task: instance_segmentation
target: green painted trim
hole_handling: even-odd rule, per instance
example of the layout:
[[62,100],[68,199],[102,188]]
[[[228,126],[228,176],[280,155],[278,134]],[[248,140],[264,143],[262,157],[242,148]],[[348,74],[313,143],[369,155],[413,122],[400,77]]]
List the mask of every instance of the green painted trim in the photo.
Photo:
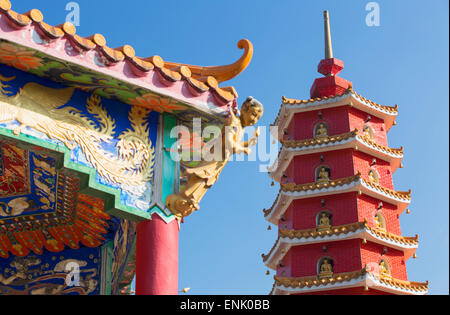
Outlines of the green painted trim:
[[[161,196],[161,200],[164,204],[167,196],[175,192],[175,188],[179,183],[179,179],[175,177],[177,173],[176,171],[177,163],[171,158],[169,150],[163,150],[162,173],[163,174]],[[163,144],[164,148],[171,148],[176,141],[176,139],[170,137],[170,133],[172,129],[176,126],[176,118],[170,115],[166,114],[164,116],[164,127]]]
[[63,154],[63,167],[82,174],[80,185],[80,192],[89,194],[102,199],[105,201],[105,212],[118,217],[134,221],[140,221],[151,218],[150,213],[137,210],[120,203],[121,198],[119,190],[106,186],[95,181],[96,171],[95,169],[75,163],[70,160],[71,156],[71,151],[64,146],[48,142],[25,134],[21,134],[16,137],[11,130],[1,127],[0,128],[0,135],[16,140],[21,141],[42,147]]
[[105,284],[104,288],[104,292],[101,293],[104,295],[111,295],[112,293],[112,286],[111,282],[112,278],[112,273],[113,251],[113,240],[109,241],[104,245],[105,251],[102,251],[102,254],[103,268],[105,268],[102,273],[102,275],[106,278],[101,280]]

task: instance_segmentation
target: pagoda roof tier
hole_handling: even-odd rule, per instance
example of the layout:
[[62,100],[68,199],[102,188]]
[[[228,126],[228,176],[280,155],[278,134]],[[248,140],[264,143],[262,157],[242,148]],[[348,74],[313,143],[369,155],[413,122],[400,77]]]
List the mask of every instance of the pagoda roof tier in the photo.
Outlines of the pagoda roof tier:
[[428,282],[423,283],[417,282],[404,281],[387,276],[382,276],[376,273],[368,271],[366,267],[365,269],[345,273],[335,274],[328,278],[310,277],[293,278],[287,277],[274,277],[275,282],[272,290],[270,294],[274,295],[310,293],[316,291],[323,291],[358,287],[369,288],[395,294],[416,295],[426,295],[428,292]]
[[[0,62],[27,72],[54,80],[60,83],[86,90],[100,92],[101,96],[113,98],[128,104],[149,107],[160,112],[182,112],[186,109],[178,106],[155,106],[149,98],[149,94],[164,95],[174,100],[190,106],[195,110],[214,116],[227,114],[229,105],[236,106],[237,92],[233,87],[219,87],[219,83],[232,79],[242,72],[249,64],[253,55],[253,44],[245,39],[238,41],[238,48],[245,50],[240,59],[230,65],[209,67],[188,65],[183,63],[165,62],[160,56],[138,57],[132,46],[127,45],[117,48],[108,47],[105,38],[100,34],[84,37],[77,34],[75,26],[68,22],[55,26],[45,23],[43,15],[39,10],[35,9],[23,14],[12,11],[10,0],[0,0]],[[47,68],[51,65],[59,65],[57,71]],[[92,76],[92,80],[78,81]],[[112,83],[102,88],[103,82]]]
[[323,138],[315,138],[303,140],[281,140],[282,145],[276,161],[269,170],[271,178],[279,182],[283,173],[287,168],[295,156],[304,155],[351,148],[356,149],[382,160],[390,162],[393,173],[401,166],[401,162],[403,158],[403,147],[398,149],[382,146],[366,136],[361,132],[356,129],[354,131],[342,134],[330,136]]
[[279,130],[278,134],[280,138],[283,134],[282,131],[288,127],[292,119],[294,114],[304,112],[349,105],[359,109],[369,114],[384,120],[387,131],[395,124],[395,120],[398,114],[398,106],[386,106],[378,104],[358,94],[351,89],[349,89],[341,94],[334,96],[320,98],[316,98],[307,100],[290,99],[283,96],[282,100],[282,104],[273,125],[274,126],[278,126]]
[[280,229],[278,239],[270,251],[267,255],[262,255],[264,262],[268,268],[274,269],[293,246],[298,246],[326,242],[340,241],[352,239],[361,239],[399,250],[404,252],[405,260],[408,260],[415,252],[418,247],[418,236],[412,237],[405,237],[390,233],[384,230],[370,227],[365,221],[355,223],[331,227],[329,230],[321,231],[316,228],[303,230],[296,230]]
[[360,173],[356,175],[321,183],[294,184],[294,183],[280,184],[280,191],[274,203],[270,209],[264,211],[265,218],[270,222],[278,225],[278,221],[289,206],[292,201],[298,199],[313,198],[326,195],[338,194],[350,192],[356,192],[367,195],[372,197],[392,204],[397,205],[399,215],[405,210],[411,199],[411,191],[405,192],[392,190],[385,188],[378,184],[373,183],[363,179]]

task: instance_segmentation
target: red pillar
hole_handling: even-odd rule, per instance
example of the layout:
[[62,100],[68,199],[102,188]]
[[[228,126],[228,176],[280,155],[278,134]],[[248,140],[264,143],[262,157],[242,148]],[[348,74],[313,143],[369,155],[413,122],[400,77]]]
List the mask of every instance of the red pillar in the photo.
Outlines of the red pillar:
[[178,292],[178,259],[179,225],[177,220],[167,223],[154,213],[151,220],[147,220],[139,223],[137,230],[136,257],[136,295],[176,295]]

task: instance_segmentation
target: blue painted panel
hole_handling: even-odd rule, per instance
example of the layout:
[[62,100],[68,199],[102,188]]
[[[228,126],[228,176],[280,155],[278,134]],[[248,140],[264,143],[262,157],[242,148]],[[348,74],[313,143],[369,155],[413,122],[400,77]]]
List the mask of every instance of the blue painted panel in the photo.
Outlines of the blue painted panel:
[[66,250],[60,253],[51,253],[47,252],[43,255],[30,255],[24,258],[12,257],[5,259],[0,259],[0,295],[40,295],[45,294],[86,295],[96,295],[100,294],[101,282],[101,270],[102,266],[101,253],[102,247],[96,248],[81,248],[77,250]]
[[[39,104],[39,96],[30,101],[28,92],[30,88],[30,83],[42,85],[42,90],[48,92],[48,88],[55,89],[55,94],[67,87],[51,81],[26,73],[4,65],[0,65],[0,77],[2,84],[0,94],[0,129],[7,130],[16,130],[23,122],[18,119],[15,110],[34,110],[51,118],[55,121],[64,121],[69,116],[68,122],[81,128],[62,128],[55,130],[49,129],[61,137],[49,138],[49,134],[34,126],[37,121],[32,121],[22,129],[21,133],[60,147],[67,147],[63,139],[71,138],[71,153],[70,160],[74,165],[85,166],[96,170],[94,182],[96,188],[108,192],[115,191],[119,197],[119,209],[130,209],[136,213],[148,214],[152,199],[152,177],[130,183],[126,181],[153,162],[155,153],[162,148],[156,148],[159,114],[142,108],[136,108],[127,104],[103,98],[94,99],[90,93],[78,90],[73,91],[69,101],[59,106],[49,107],[45,99]],[[102,164],[105,170],[112,170],[114,165],[127,170],[121,180],[116,180],[110,175],[101,174]],[[99,118],[99,108],[114,125],[113,132],[104,135],[105,126],[104,121]],[[147,143],[133,142],[129,136],[131,132],[138,131],[145,135]],[[152,148],[152,154],[142,155],[141,147]],[[101,102],[95,104],[96,111],[92,111],[88,103],[96,100]],[[156,174],[155,168],[147,168],[144,174]],[[133,163],[130,162],[132,155],[136,157]],[[25,105],[31,101],[33,106]],[[96,153],[99,157],[92,158]],[[147,164],[143,163],[146,159]]]

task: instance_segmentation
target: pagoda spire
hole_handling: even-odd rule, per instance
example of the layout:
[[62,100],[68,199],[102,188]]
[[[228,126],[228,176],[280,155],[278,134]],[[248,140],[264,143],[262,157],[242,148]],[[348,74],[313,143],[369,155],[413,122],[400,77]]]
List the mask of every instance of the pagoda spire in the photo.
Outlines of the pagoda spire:
[[326,9],[323,14],[324,14],[324,19],[325,47],[325,59],[329,59],[333,58],[333,53],[332,44],[330,26],[329,17],[329,13]]
[[337,76],[344,68],[344,62],[334,57],[333,54],[329,16],[329,12],[325,10],[323,13],[324,19],[325,58],[321,60],[318,66],[318,72],[324,75],[325,77],[316,79],[310,91],[311,98],[326,97],[334,96],[343,94],[352,83]]

